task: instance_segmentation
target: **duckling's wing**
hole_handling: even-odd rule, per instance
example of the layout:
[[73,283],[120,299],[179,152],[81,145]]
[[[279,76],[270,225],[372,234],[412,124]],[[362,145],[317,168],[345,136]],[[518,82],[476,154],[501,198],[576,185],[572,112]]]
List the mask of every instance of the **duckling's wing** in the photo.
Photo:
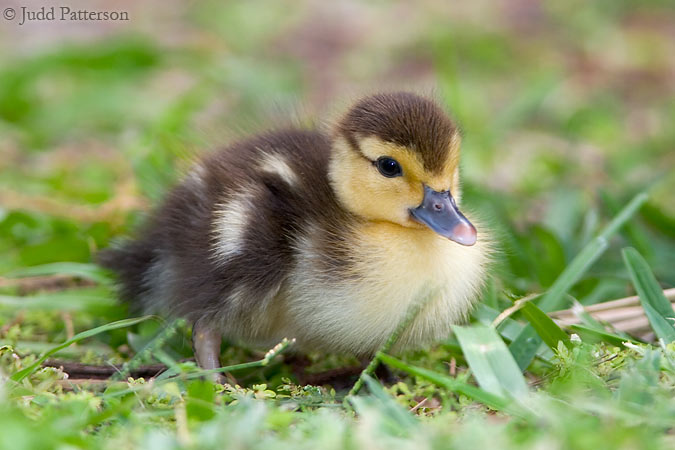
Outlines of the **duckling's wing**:
[[[203,317],[228,318],[228,322],[235,320],[242,329],[256,329],[255,311],[262,311],[277,294],[295,263],[297,244],[310,229],[339,229],[341,221],[347,220],[345,211],[338,205],[328,181],[327,170],[330,147],[329,138],[317,132],[300,130],[284,130],[259,136],[210,155],[195,166],[182,183],[169,192],[162,206],[153,214],[138,238],[102,255],[101,262],[120,274],[123,296],[150,311],[166,311],[195,320]],[[327,233],[322,245],[329,249],[327,255],[335,253],[339,247],[340,235],[334,230]]]

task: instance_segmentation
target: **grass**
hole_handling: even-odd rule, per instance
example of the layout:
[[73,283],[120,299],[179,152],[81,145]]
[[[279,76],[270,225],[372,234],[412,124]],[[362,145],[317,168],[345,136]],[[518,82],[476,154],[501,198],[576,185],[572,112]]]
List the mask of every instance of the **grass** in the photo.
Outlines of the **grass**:
[[[667,26],[675,17],[668,2],[540,3],[526,7],[484,8],[479,4],[445,10],[423,0],[414,8],[354,3],[349,11],[301,4],[284,12],[272,4],[206,2],[169,13],[165,25],[183,33],[173,43],[139,19],[110,34],[76,42],[61,41],[60,28],[51,28],[53,45],[36,45],[27,50],[8,46],[20,28],[5,27],[0,65],[0,448],[503,448],[673,448],[675,415],[675,315],[667,289],[675,286],[675,217],[673,161],[675,105],[670,75],[675,64]],[[109,274],[92,264],[96,251],[129,232],[187,166],[193,154],[279,121],[279,111],[295,110],[301,124],[331,116],[331,105],[382,84],[425,85],[430,78],[463,127],[463,203],[481,217],[498,247],[491,276],[470,321],[431,348],[396,355],[384,347],[353,389],[301,383],[287,354],[288,341],[270,351],[227,345],[221,357],[231,376],[229,385],[215,385],[191,362],[190,331],[181,320],[169,323],[158,317],[133,317],[116,299]],[[107,380],[67,378],[62,370],[42,364],[54,360],[108,368]],[[310,354],[308,374],[355,364],[349,358]],[[636,294],[640,299],[611,308],[611,321],[597,305]],[[160,363],[169,369],[154,379],[138,377],[139,369]],[[385,365],[397,378],[383,384],[375,376],[375,365]]]

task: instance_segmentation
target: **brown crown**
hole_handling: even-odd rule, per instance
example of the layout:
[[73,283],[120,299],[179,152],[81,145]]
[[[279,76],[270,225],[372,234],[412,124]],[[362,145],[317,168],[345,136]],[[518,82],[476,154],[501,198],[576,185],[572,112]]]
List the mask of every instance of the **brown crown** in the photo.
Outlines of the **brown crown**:
[[377,94],[363,98],[347,113],[338,126],[338,131],[355,150],[359,151],[358,138],[375,136],[385,141],[406,147],[420,154],[425,170],[435,173],[441,171],[450,150],[450,145],[457,128],[448,116],[435,102],[415,94],[403,92]]

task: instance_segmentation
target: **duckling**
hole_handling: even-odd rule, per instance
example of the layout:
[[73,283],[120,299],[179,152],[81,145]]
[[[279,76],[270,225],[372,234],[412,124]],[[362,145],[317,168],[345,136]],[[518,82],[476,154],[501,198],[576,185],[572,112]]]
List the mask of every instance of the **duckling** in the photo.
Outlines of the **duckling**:
[[296,339],[296,350],[333,352],[364,357],[372,355],[388,338],[413,302],[428,298],[422,311],[399,339],[397,349],[422,346],[448,336],[451,325],[466,318],[484,280],[489,256],[489,243],[460,210],[460,137],[457,126],[433,100],[404,91],[367,96],[355,103],[329,133],[302,129],[282,129],[254,136],[203,158],[171,192],[134,239],[101,254],[101,264],[119,274],[121,296],[144,311],[183,317],[193,323],[193,346],[197,363],[204,369],[218,368],[222,337],[258,346],[271,346],[283,338]]

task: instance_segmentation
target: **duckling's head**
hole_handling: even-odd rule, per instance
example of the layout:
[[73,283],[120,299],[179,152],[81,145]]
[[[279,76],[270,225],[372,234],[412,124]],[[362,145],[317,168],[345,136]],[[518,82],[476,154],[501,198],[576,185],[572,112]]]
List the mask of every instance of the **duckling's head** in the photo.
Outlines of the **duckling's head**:
[[459,195],[459,169],[460,137],[457,127],[442,109],[431,100],[411,93],[400,92],[373,95],[362,99],[353,106],[338,124],[335,133],[329,172],[331,183],[342,205],[351,212],[367,220],[391,222],[407,228],[427,228],[462,245],[473,245],[476,241],[476,229],[458,209]]

